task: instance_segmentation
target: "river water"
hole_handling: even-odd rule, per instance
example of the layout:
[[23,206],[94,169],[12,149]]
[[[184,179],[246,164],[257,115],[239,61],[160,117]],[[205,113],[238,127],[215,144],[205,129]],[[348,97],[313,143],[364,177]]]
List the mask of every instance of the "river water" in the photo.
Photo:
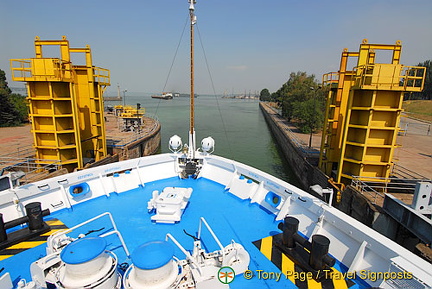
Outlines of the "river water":
[[[224,98],[217,96],[200,96],[195,99],[195,128],[198,147],[204,137],[210,136],[215,139],[215,149],[214,154],[233,159],[264,171],[293,184],[299,185],[289,165],[283,157],[278,146],[273,138],[260,109],[258,100],[248,100]],[[168,143],[170,137],[176,134],[182,138],[183,143],[187,143],[189,127],[189,97],[179,97],[169,100],[152,99],[149,94],[142,96],[126,96],[126,105],[135,105],[139,102],[145,108],[147,116],[155,116],[161,122],[161,153],[169,152]],[[122,104],[121,102],[105,101],[106,105]]]

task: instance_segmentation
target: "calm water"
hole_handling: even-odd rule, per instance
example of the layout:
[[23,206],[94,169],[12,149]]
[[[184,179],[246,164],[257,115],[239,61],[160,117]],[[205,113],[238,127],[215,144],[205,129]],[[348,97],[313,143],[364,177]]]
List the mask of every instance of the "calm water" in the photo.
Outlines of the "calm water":
[[[282,157],[259,108],[259,100],[248,100],[228,99],[212,96],[199,96],[195,101],[195,128],[198,147],[204,137],[210,136],[215,139],[215,150],[214,154],[233,159],[264,171],[291,183],[298,184],[290,167]],[[182,139],[183,143],[187,143],[189,126],[189,98],[185,97],[175,98],[171,100],[164,100],[152,99],[149,94],[145,96],[126,96],[126,105],[133,105],[139,104],[146,109],[146,115],[152,116],[156,115],[160,122],[162,127],[161,133],[162,137],[161,148],[163,153],[169,152],[168,145],[169,138],[177,133]],[[119,104],[120,102],[108,102],[104,104]]]

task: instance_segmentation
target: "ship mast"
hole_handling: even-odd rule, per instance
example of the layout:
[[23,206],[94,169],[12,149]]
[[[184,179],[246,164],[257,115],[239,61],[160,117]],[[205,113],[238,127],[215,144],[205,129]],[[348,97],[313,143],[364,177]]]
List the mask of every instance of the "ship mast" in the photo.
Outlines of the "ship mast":
[[187,0],[190,4],[189,10],[190,18],[190,120],[189,143],[189,149],[188,153],[190,158],[194,158],[196,144],[195,140],[194,117],[194,95],[195,97],[194,90],[194,26],[196,22],[196,17],[194,13],[195,7],[194,9],[194,4],[196,4],[196,0]]

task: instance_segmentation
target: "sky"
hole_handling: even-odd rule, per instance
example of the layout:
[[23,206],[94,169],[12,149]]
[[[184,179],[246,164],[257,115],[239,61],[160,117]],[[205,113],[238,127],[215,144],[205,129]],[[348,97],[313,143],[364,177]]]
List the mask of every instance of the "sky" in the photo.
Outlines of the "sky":
[[[195,35],[195,91],[199,94],[222,94],[259,92],[266,87],[271,92],[278,90],[288,79],[291,72],[304,71],[315,76],[320,82],[322,74],[338,70],[342,50],[357,51],[364,37],[374,44],[393,44],[398,40],[402,40],[402,51],[401,64],[414,65],[432,58],[432,0],[271,0],[198,0],[196,4],[197,28]],[[46,0],[0,0],[0,17],[2,24],[0,31],[0,69],[6,71],[10,87],[23,87],[22,83],[12,82],[8,59],[34,58],[34,37],[56,40],[66,35],[71,47],[84,47],[89,44],[92,50],[93,65],[111,70],[111,86],[107,90],[107,95],[117,95],[117,85],[131,93],[135,92],[158,93],[165,91],[189,92],[189,28],[186,24],[189,5],[186,0],[121,0],[76,0],[72,1]],[[390,55],[377,55],[377,62],[388,63]],[[58,50],[46,49],[47,57],[58,57]],[[83,59],[74,57],[74,64],[83,64]]]

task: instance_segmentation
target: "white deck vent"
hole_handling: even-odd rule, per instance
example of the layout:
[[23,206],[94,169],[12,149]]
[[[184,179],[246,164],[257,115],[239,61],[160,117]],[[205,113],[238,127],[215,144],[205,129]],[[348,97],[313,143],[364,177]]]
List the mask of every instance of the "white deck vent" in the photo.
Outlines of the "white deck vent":
[[188,203],[192,193],[193,189],[191,188],[167,187],[159,194],[158,191],[153,191],[152,199],[148,203],[148,211],[151,212],[154,210],[157,211],[155,215],[151,217],[151,220],[155,221],[158,223],[172,223],[179,222],[184,211]]

